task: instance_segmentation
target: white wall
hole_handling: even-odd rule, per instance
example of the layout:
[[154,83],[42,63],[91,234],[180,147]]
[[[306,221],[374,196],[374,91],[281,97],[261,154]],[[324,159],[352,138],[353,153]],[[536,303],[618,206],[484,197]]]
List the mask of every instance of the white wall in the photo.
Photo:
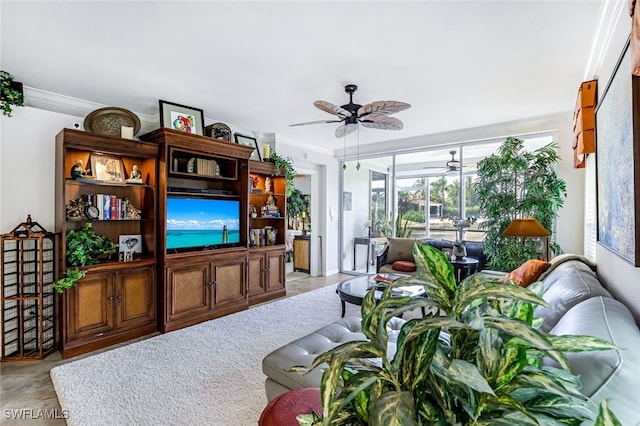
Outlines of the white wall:
[[28,214],[49,232],[54,232],[55,208],[54,170],[55,166],[55,136],[64,127],[73,128],[74,123],[83,123],[81,118],[28,107],[15,108],[11,118],[1,116],[0,167],[0,232],[5,233],[10,231],[19,223],[24,221]]

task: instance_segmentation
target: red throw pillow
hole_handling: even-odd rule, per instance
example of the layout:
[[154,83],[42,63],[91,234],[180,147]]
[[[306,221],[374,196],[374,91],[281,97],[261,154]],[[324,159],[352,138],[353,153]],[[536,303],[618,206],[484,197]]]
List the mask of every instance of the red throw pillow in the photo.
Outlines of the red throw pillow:
[[547,270],[552,265],[548,262],[534,259],[532,260],[528,260],[519,267],[506,276],[508,278],[516,282],[519,286],[525,287],[537,281],[541,274]]
[[412,262],[408,261],[403,261],[399,260],[401,261],[395,261],[393,264],[392,269],[404,272],[415,272],[416,270],[416,264]]

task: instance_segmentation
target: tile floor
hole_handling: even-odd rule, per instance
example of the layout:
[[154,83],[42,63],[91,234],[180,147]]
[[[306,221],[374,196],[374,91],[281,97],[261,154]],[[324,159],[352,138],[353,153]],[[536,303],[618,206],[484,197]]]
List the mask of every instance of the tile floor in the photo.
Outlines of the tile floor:
[[[13,425],[35,425],[42,426],[66,424],[64,417],[65,413],[61,409],[48,372],[54,367],[101,352],[97,351],[66,360],[62,359],[58,351],[41,361],[5,362],[0,363],[0,405],[2,409],[0,416],[0,424]],[[327,277],[314,277],[296,272],[288,274],[292,280],[287,280],[287,297],[313,290],[328,285],[335,284],[351,276],[342,274],[338,274]],[[118,346],[118,345],[101,350],[106,351]],[[130,341],[121,345],[133,343]]]

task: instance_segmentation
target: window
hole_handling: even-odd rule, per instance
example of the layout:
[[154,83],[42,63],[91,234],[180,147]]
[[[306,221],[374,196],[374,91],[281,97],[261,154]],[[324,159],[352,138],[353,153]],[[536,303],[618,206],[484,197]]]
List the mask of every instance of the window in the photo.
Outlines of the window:
[[[473,183],[477,176],[477,162],[497,152],[504,140],[500,140],[427,148],[405,153],[371,158],[359,159],[361,166],[358,171],[355,161],[346,162],[346,168],[343,173],[343,190],[352,192],[353,206],[352,211],[342,211],[342,270],[364,272],[368,261],[371,268],[371,246],[368,250],[369,257],[362,253],[367,247],[354,244],[355,238],[361,236],[370,237],[384,221],[388,227],[387,236],[454,240],[461,238],[455,225],[460,219],[469,221],[469,226],[462,229],[462,239],[481,242],[485,236],[482,226],[484,220],[479,209],[478,200],[473,188]],[[531,137],[522,137],[528,150],[536,150],[552,141],[552,135],[538,135]]]

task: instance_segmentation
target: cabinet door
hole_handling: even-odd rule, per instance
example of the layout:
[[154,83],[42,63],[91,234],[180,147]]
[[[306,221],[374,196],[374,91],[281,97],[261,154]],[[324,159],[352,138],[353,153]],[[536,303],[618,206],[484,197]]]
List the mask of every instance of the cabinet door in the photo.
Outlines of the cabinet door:
[[214,293],[214,309],[229,307],[237,307],[248,306],[248,299],[246,287],[247,287],[245,274],[246,258],[243,254],[243,256],[234,258],[215,260],[212,264],[213,285]]
[[310,239],[304,239],[296,238],[293,243],[294,253],[294,270],[297,270],[309,273],[310,271]]
[[280,250],[274,250],[266,253],[267,275],[267,291],[279,290],[285,288],[285,279],[284,256],[284,249]]
[[115,300],[113,294],[113,274],[109,271],[99,273],[89,273],[73,287],[66,290],[66,319],[67,341],[77,340],[83,338],[100,337],[114,328],[114,316],[113,312]]
[[166,301],[167,305],[167,316],[166,321],[172,321],[187,318],[202,313],[206,313],[210,308],[209,285],[210,285],[209,272],[209,263],[199,263],[181,267],[167,267],[168,293]]
[[142,268],[138,269],[117,271],[115,277],[116,326],[121,329],[126,328],[135,328],[151,324],[155,321],[155,287],[154,272],[153,268]]
[[259,253],[257,254],[252,254],[248,256],[248,289],[250,297],[256,295],[263,294],[266,290],[266,283],[265,285],[266,276],[265,257],[263,253]]

